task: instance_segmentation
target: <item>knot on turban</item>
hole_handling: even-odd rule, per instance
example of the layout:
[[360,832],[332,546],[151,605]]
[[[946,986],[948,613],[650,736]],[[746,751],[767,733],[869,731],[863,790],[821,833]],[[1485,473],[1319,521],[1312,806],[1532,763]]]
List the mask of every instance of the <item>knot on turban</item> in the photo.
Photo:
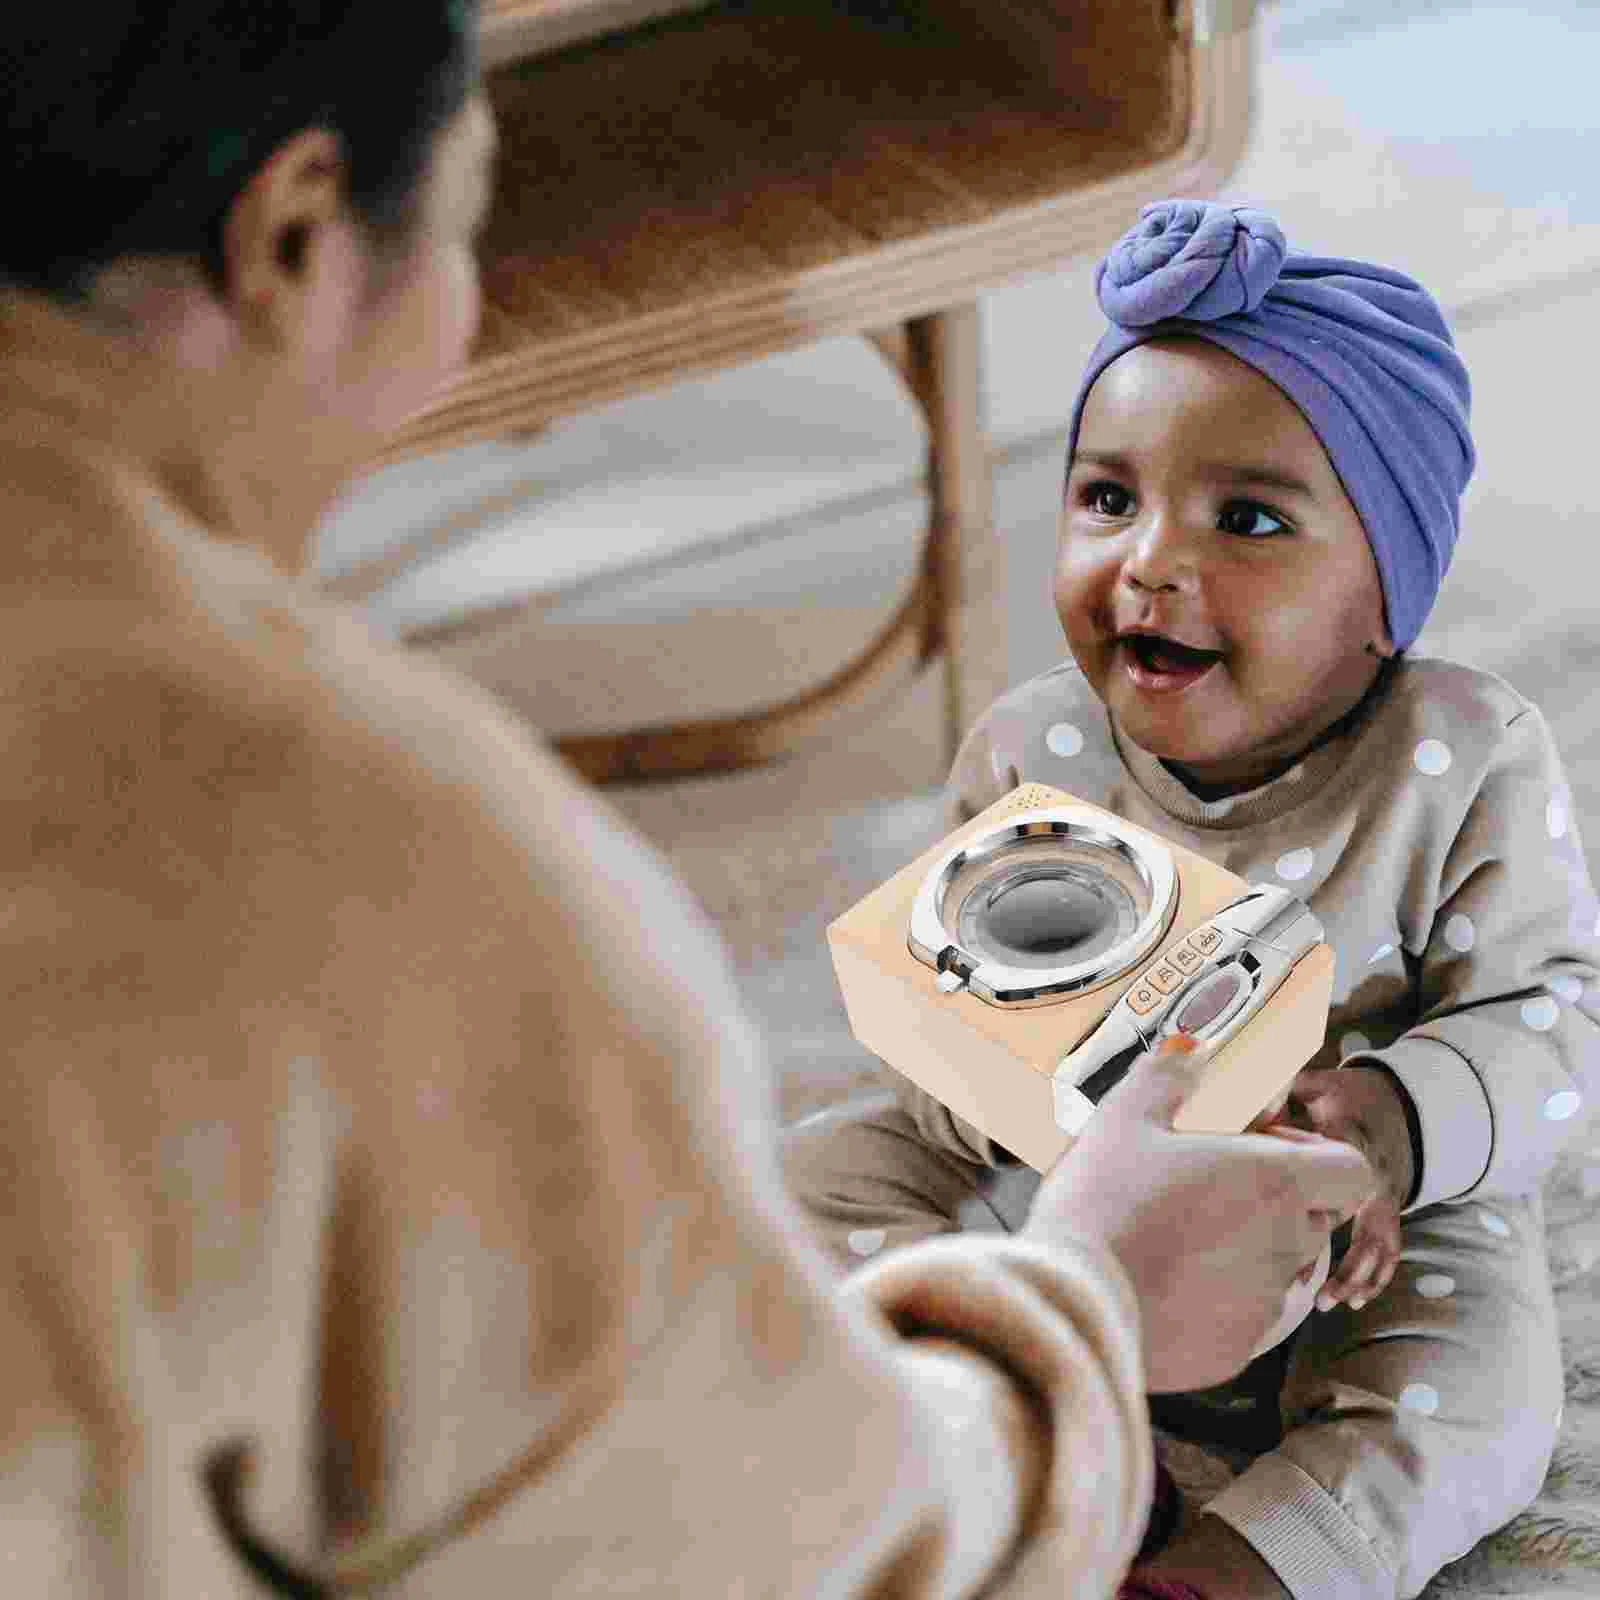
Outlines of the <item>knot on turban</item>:
[[1195,201],[1172,201],[1144,207],[1139,224],[1129,231],[1100,264],[1095,280],[1099,304],[1113,323],[1132,328],[1179,316],[1207,320],[1255,309],[1276,281],[1286,253],[1286,240],[1274,219],[1260,211]]
[[1259,371],[1287,395],[1312,425],[1364,526],[1382,587],[1388,630],[1397,649],[1412,644],[1434,602],[1459,534],[1459,502],[1477,461],[1470,431],[1470,382],[1440,309],[1421,284],[1402,273],[1371,263],[1292,251],[1274,218],[1261,211],[1190,200],[1172,200],[1143,208],[1139,222],[1114,246],[1096,270],[1096,295],[1111,324],[1090,356],[1069,425],[1068,462],[1075,451],[1084,402],[1095,380],[1118,356],[1151,339],[1188,335],[1212,342]]

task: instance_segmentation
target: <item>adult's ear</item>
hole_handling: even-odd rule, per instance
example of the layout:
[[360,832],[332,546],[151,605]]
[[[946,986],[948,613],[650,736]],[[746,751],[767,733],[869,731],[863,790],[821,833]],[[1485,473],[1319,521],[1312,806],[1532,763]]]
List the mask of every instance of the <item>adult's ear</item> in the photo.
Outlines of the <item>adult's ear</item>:
[[368,257],[347,208],[345,167],[339,137],[328,129],[310,128],[288,139],[257,171],[232,205],[224,228],[225,306],[245,338],[271,352],[321,368],[347,343],[364,302]]

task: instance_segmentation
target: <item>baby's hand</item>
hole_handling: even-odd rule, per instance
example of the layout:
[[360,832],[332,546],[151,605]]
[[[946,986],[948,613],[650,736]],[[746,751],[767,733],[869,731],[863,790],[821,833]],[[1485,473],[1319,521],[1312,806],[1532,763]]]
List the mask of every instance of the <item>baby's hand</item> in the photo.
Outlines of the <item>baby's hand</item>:
[[1318,1309],[1325,1311],[1344,1301],[1357,1311],[1390,1284],[1399,1261],[1401,1210],[1410,1191],[1413,1176],[1410,1142],[1404,1107],[1391,1080],[1381,1070],[1347,1069],[1307,1069],[1296,1077],[1286,1111],[1291,1121],[1360,1149],[1381,1179],[1377,1191],[1354,1213],[1350,1247],[1316,1299]]
[[1400,1211],[1390,1195],[1382,1189],[1354,1214],[1350,1246],[1335,1272],[1330,1275],[1316,1299],[1317,1309],[1325,1311],[1344,1301],[1357,1311],[1389,1285],[1398,1264],[1400,1251]]

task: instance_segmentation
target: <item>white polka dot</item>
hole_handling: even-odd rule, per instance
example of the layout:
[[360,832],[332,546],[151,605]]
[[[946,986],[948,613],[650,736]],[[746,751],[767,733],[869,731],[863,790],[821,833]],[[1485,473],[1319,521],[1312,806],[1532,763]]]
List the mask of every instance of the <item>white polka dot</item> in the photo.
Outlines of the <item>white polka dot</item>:
[[1555,1000],[1549,995],[1543,995],[1525,1001],[1521,1008],[1521,1017],[1525,1024],[1536,1031],[1547,1031],[1559,1020],[1559,1008]]
[[1420,1383],[1406,1385],[1397,1398],[1400,1405],[1423,1415],[1433,1415],[1438,1407],[1440,1398],[1436,1389],[1429,1385]]
[[1372,1046],[1371,1040],[1364,1034],[1354,1029],[1342,1035],[1339,1042],[1341,1058],[1346,1058],[1353,1054],[1370,1050]]
[[1076,726],[1064,722],[1053,725],[1048,731],[1046,737],[1047,746],[1052,753],[1061,757],[1069,757],[1077,755],[1084,747],[1084,736]]
[[1546,819],[1548,831],[1552,840],[1558,840],[1566,834],[1568,826],[1568,810],[1565,795],[1556,792],[1548,802]]
[[1395,947],[1390,943],[1385,943],[1378,948],[1369,959],[1369,964],[1376,963],[1394,953]]
[[1456,913],[1447,920],[1444,930],[1444,941],[1452,948],[1460,952],[1470,951],[1475,943],[1476,931],[1471,919],[1464,914]]
[[1311,872],[1314,861],[1313,852],[1308,848],[1301,848],[1286,853],[1278,858],[1276,865],[1277,874],[1286,881],[1296,881],[1304,878]]
[[1543,1114],[1546,1119],[1552,1121],[1563,1121],[1568,1119],[1578,1111],[1582,1103],[1581,1096],[1574,1090],[1562,1090],[1551,1095],[1544,1104]]
[[991,753],[991,765],[995,778],[1004,782],[1008,777],[1009,765],[1001,751],[996,750]]
[[1412,760],[1419,771],[1430,776],[1441,776],[1450,767],[1453,757],[1450,749],[1444,742],[1434,739],[1426,739],[1417,744]]
[[1447,1297],[1454,1292],[1456,1285],[1455,1280],[1447,1274],[1429,1273],[1419,1277],[1414,1284],[1416,1291],[1426,1299],[1439,1299]]
[[858,1257],[870,1257],[882,1248],[886,1240],[886,1232],[881,1229],[862,1229],[852,1231],[847,1238],[848,1247]]
[[1583,992],[1583,985],[1580,979],[1571,974],[1558,974],[1547,981],[1547,986],[1567,1004],[1575,1004],[1581,999]]
[[1479,1219],[1483,1228],[1490,1233],[1500,1237],[1510,1236],[1510,1225],[1498,1213],[1485,1209],[1479,1212]]

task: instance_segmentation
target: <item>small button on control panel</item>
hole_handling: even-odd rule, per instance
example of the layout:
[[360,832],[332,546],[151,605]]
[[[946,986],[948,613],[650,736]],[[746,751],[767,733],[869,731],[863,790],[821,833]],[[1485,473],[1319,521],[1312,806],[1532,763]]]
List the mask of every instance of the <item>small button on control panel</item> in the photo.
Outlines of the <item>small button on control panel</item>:
[[1127,999],[1130,1007],[1136,1015],[1145,1015],[1161,1003],[1164,995],[1146,978],[1135,983],[1127,993]]
[[1162,995],[1169,995],[1175,992],[1185,981],[1184,973],[1172,962],[1163,960],[1148,970],[1145,977]]
[[1129,1008],[1136,1017],[1147,1016],[1185,987],[1199,979],[1199,986],[1179,1002],[1183,1018],[1174,1020],[1173,1026],[1184,1032],[1196,1032],[1229,1008],[1237,989],[1231,978],[1219,983],[1208,982],[1201,976],[1224,943],[1224,935],[1215,925],[1207,924],[1196,930],[1146,970],[1125,995]]
[[1204,959],[1202,955],[1185,942],[1168,951],[1166,958],[1187,976],[1197,971],[1203,964]]

